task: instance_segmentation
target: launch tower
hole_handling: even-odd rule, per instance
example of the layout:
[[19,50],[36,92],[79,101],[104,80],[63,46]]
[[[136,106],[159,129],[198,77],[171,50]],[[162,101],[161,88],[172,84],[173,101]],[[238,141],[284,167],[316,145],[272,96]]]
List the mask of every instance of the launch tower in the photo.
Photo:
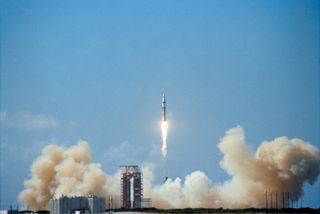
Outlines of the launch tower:
[[128,165],[124,166],[119,166],[122,168],[121,175],[121,206],[126,209],[137,208],[141,208],[142,196],[142,174],[138,166],[134,165]]

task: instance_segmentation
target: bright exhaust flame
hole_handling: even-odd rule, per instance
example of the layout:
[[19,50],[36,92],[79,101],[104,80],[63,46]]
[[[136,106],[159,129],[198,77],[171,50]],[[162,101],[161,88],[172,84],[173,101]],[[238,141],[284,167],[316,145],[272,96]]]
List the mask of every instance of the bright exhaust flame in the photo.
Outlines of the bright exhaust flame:
[[161,124],[162,140],[162,149],[161,147],[163,157],[165,158],[167,155],[167,138],[168,126],[168,122],[166,121],[162,121]]

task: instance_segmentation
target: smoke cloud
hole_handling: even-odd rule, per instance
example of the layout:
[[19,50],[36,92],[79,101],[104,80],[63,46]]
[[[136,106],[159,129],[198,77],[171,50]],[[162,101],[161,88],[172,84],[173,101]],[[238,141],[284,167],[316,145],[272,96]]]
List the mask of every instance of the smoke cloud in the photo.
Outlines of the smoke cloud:
[[[181,178],[169,179],[163,184],[153,184],[155,167],[153,164],[146,164],[143,168],[144,197],[152,198],[152,205],[161,208],[200,207],[223,207],[228,208],[261,207],[265,206],[264,192],[267,190],[279,193],[279,202],[281,192],[290,192],[292,199],[296,200],[302,196],[304,183],[314,184],[320,172],[320,156],[319,149],[310,144],[299,139],[289,139],[285,137],[280,137],[273,140],[262,142],[254,153],[245,141],[245,133],[241,126],[229,129],[220,140],[218,147],[223,156],[220,166],[230,175],[230,179],[221,184],[212,184],[211,180],[202,171],[195,171],[188,175],[182,180]],[[119,172],[111,177],[102,171],[99,164],[91,163],[91,153],[87,142],[81,141],[76,145],[68,149],[53,145],[49,145],[43,149],[41,156],[36,159],[31,167],[31,179],[24,182],[25,188],[19,195],[20,202],[27,205],[32,209],[45,209],[51,197],[83,195],[93,194],[105,197],[119,198],[120,179]]]
[[55,145],[49,145],[44,148],[41,155],[35,160],[31,167],[31,179],[24,182],[25,189],[20,193],[19,198],[20,201],[31,209],[35,210],[47,208],[48,203],[51,198],[57,198],[63,195],[68,196],[74,196],[95,194],[96,195],[105,197],[112,196],[116,197],[116,195],[111,192],[118,188],[119,180],[102,172],[100,164],[91,163],[91,153],[87,142],[83,141],[79,141],[78,144],[68,149],[63,148]]
[[224,156],[220,164],[223,169],[232,177],[222,185],[217,187],[217,192],[219,196],[222,206],[227,207],[265,207],[263,192],[267,190],[280,193],[285,192],[290,192],[292,200],[297,200],[303,193],[303,184],[306,182],[313,184],[316,180],[320,171],[320,154],[318,149],[310,144],[298,139],[289,139],[286,137],[279,137],[270,142],[266,141],[262,142],[255,153],[251,152],[249,146],[245,142],[245,137],[244,130],[238,126],[227,131],[225,135],[220,141],[218,147]]

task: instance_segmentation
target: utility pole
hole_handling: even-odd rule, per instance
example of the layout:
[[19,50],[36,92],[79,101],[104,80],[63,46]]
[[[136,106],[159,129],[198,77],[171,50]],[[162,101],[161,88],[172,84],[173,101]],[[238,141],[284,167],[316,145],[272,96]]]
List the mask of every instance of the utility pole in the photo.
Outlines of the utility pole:
[[276,192],[276,208],[278,211],[278,192]]
[[210,188],[208,188],[207,195],[207,207],[209,210],[210,206]]
[[265,195],[265,200],[266,204],[265,207],[267,211],[268,208],[268,192],[266,190]]
[[295,200],[293,199],[291,199],[291,207],[294,208],[295,204]]
[[283,206],[283,210],[285,207],[285,194],[286,193],[282,192]]

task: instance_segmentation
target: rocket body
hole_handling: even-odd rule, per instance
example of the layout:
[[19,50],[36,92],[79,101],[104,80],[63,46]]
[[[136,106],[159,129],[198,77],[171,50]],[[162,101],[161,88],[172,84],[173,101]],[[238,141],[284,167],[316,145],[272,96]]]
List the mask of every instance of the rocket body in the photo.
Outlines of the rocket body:
[[162,112],[163,116],[162,117],[162,121],[166,121],[167,120],[166,117],[166,103],[165,94],[163,94],[162,101]]

